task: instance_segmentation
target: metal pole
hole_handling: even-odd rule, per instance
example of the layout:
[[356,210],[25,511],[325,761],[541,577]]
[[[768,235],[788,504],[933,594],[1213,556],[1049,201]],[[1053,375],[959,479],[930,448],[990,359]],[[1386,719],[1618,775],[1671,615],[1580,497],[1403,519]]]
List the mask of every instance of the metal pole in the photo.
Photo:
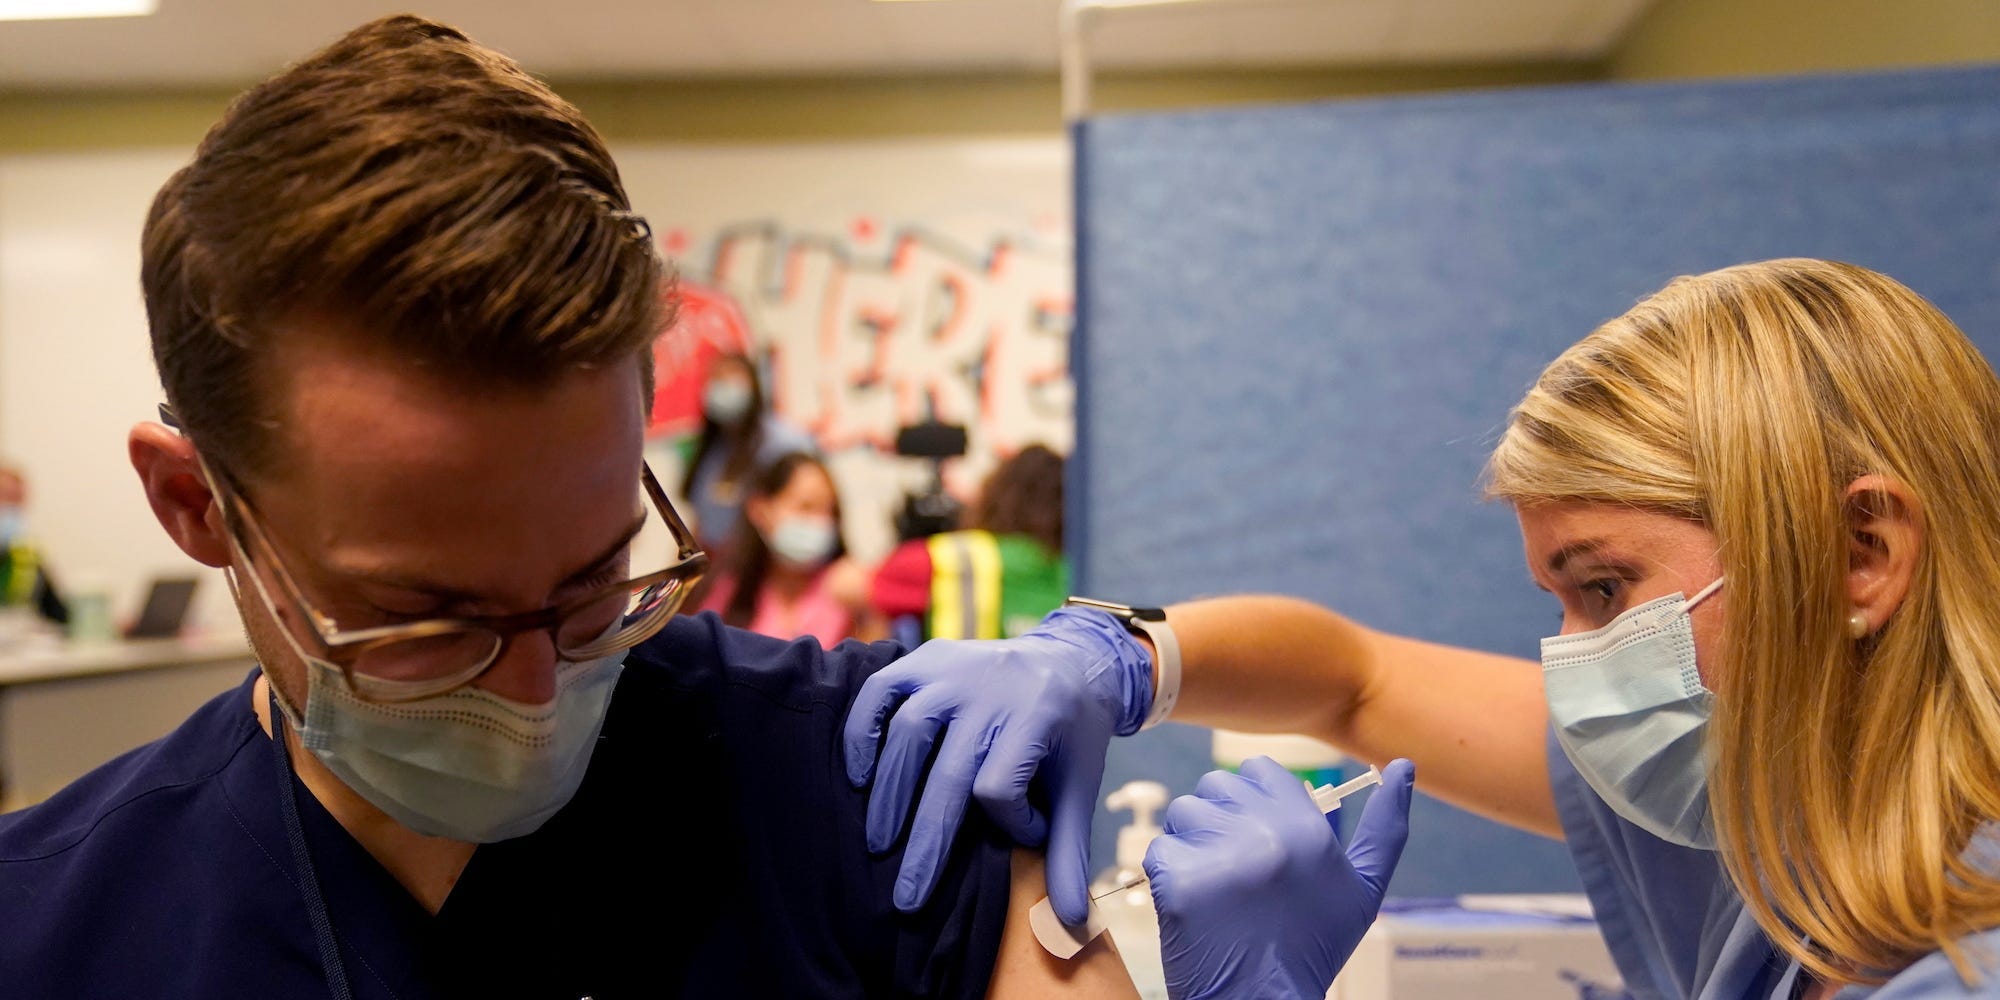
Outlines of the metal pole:
[[1077,122],[1089,112],[1091,83],[1085,39],[1090,14],[1096,7],[1094,0],[1061,0],[1058,13],[1059,65],[1064,122]]

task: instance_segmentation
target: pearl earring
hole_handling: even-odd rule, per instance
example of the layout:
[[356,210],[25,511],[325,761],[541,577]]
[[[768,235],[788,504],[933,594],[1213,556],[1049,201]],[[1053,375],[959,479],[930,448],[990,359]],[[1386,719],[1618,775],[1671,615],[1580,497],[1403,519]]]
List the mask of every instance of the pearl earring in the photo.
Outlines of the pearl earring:
[[1860,639],[1867,635],[1869,628],[1868,618],[1862,613],[1857,611],[1849,615],[1847,620],[1848,630],[1852,639]]

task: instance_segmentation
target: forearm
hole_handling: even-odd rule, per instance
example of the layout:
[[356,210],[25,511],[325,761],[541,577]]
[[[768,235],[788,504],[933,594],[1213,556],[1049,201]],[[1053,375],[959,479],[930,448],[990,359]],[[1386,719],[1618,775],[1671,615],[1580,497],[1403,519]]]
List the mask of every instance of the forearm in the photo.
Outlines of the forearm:
[[1246,731],[1298,733],[1319,738],[1373,764],[1404,756],[1416,764],[1422,790],[1494,819],[1549,836],[1561,836],[1545,765],[1546,710],[1538,665],[1530,661],[1409,639],[1372,630],[1310,602],[1285,597],[1237,596],[1190,602],[1167,609],[1182,652],[1181,694],[1172,717],[1177,721]]
[[1334,743],[1345,713],[1360,695],[1373,664],[1362,627],[1316,604],[1290,597],[1246,595],[1198,600],[1171,606],[1167,613],[1182,654],[1181,695],[1172,715],[1175,721],[1247,731],[1302,733]]

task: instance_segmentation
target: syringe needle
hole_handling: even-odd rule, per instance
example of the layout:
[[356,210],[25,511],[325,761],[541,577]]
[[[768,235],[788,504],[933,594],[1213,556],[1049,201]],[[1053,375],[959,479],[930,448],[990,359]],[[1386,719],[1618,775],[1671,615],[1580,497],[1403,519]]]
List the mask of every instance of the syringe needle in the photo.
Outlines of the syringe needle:
[[1095,896],[1091,897],[1093,902],[1107,898],[1111,896],[1147,883],[1147,877],[1142,874],[1134,877]]

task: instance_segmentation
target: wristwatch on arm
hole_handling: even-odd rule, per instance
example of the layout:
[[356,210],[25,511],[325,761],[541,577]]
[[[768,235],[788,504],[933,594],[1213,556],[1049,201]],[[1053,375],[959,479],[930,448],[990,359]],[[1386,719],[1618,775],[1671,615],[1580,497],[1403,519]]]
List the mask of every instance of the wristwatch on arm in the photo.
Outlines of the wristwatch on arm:
[[1152,728],[1168,717],[1179,695],[1181,675],[1181,657],[1177,640],[1163,608],[1132,606],[1071,595],[1062,606],[1094,609],[1107,613],[1118,619],[1134,636],[1143,636],[1151,640],[1154,651],[1154,681],[1152,703],[1140,730]]

